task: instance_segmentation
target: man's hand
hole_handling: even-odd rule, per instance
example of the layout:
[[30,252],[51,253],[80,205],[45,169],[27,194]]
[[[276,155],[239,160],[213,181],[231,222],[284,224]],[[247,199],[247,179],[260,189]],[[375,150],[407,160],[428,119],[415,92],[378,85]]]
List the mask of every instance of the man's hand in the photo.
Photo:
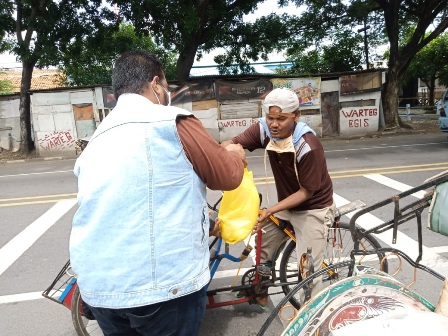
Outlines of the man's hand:
[[216,218],[215,223],[215,225],[213,229],[209,231],[209,236],[212,236],[221,237],[220,226],[220,222],[219,218]]
[[244,167],[248,166],[247,165],[246,157],[245,152],[243,148],[240,144],[235,144],[231,143],[224,147],[229,151],[236,152],[240,157],[244,164]]
[[262,209],[258,217],[257,223],[255,227],[254,228],[253,233],[255,233],[260,230],[261,230],[264,225],[266,224],[268,219],[271,214],[268,210],[269,209]]

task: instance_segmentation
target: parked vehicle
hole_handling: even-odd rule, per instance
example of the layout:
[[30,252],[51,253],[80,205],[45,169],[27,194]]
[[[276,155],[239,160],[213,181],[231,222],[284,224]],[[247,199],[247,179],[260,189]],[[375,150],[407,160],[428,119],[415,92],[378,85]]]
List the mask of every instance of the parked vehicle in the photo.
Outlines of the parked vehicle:
[[438,103],[436,107],[436,113],[442,117],[447,117],[448,109],[448,88],[443,95],[441,100]]
[[448,117],[440,117],[439,120],[439,126],[441,131],[444,132],[448,132]]
[[440,116],[439,119],[439,126],[441,131],[444,132],[448,132],[448,115],[447,117],[448,109],[448,89],[447,89],[442,98],[438,103],[437,106],[436,113]]

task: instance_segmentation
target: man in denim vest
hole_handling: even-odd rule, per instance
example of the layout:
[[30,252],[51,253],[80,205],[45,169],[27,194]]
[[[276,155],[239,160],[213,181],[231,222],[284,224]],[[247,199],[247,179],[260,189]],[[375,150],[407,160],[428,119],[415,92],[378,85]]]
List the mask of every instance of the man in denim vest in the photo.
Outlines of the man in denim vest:
[[188,111],[170,106],[170,96],[162,65],[156,57],[144,51],[124,53],[115,63],[112,79],[117,105],[98,127],[86,148],[77,160],[74,170],[78,180],[78,209],[73,220],[70,242],[70,256],[72,268],[77,275],[78,283],[83,301],[87,304],[105,335],[197,335],[206,305],[205,285],[210,281],[208,239],[209,222],[206,201],[206,188],[228,190],[236,188],[242,180],[243,172],[244,151],[240,145],[223,148],[213,140],[199,121]]

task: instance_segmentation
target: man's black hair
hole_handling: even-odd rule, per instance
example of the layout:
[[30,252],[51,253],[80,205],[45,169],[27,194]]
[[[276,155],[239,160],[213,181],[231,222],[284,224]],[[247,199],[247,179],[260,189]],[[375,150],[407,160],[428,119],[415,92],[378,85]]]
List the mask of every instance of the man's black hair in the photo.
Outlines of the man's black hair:
[[129,93],[141,94],[156,75],[162,79],[165,78],[162,64],[158,58],[149,52],[143,51],[131,51],[124,53],[116,60],[112,75],[112,85],[114,94],[116,99],[122,94]]

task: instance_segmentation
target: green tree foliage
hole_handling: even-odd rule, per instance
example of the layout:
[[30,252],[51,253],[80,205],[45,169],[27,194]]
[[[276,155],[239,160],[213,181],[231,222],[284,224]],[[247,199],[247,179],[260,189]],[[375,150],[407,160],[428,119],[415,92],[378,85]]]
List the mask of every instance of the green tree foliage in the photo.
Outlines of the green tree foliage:
[[[381,41],[383,36],[387,39],[390,48],[387,79],[383,91],[383,101],[385,122],[387,127],[395,127],[402,124],[398,114],[398,96],[405,73],[413,57],[425,46],[444,31],[448,26],[448,0],[418,0],[414,1],[396,0],[392,1],[376,0],[363,1],[359,0],[344,1],[298,0],[281,0],[281,4],[291,2],[304,9],[304,14],[297,19],[295,31],[300,35],[292,36],[292,48],[305,50],[310,44],[314,45],[326,40],[342,27],[348,27],[352,30],[356,29],[356,25],[365,24],[370,26],[368,42],[370,46]],[[410,31],[410,38],[404,43],[399,42],[404,41],[403,36]],[[425,34],[429,26],[434,30],[429,34]]]
[[315,75],[321,73],[329,73],[354,71],[362,69],[363,57],[363,50],[360,45],[362,37],[344,34],[345,38],[339,38],[335,39],[334,43],[315,48],[308,51],[297,50],[290,48],[287,54],[287,59],[293,63],[293,66],[284,73],[286,74],[309,75]]
[[66,51],[66,47],[74,41],[82,39],[85,35],[94,36],[101,36],[110,29],[117,29],[115,14],[109,9],[102,6],[102,0],[3,0],[0,9],[1,13],[7,16],[8,21],[14,23],[8,25],[4,31],[8,34],[15,36],[15,39],[10,38],[11,50],[22,63],[22,74],[19,105],[20,115],[21,136],[22,142],[19,150],[24,152],[29,151],[33,146],[31,138],[30,103],[30,99],[27,93],[31,86],[31,80],[34,67],[54,66],[58,64],[62,54]]
[[121,23],[118,31],[108,31],[104,36],[91,38],[87,36],[83,39],[75,41],[68,46],[62,57],[62,61],[60,66],[62,83],[71,86],[94,85],[111,85],[111,76],[114,61],[118,55],[126,51],[135,50],[145,50],[157,55],[164,65],[167,79],[174,79],[175,75],[175,63],[176,55],[172,53],[166,53],[163,49],[157,48],[151,37],[147,36],[137,36],[134,27],[128,23]]
[[420,50],[412,60],[406,73],[406,77],[419,78],[426,84],[429,90],[429,97],[428,104],[432,107],[434,104],[434,95],[437,78],[441,84],[448,86],[448,33],[445,33],[433,40]]
[[13,10],[12,3],[2,1],[0,4],[0,52],[3,52],[11,47],[6,38],[7,34],[13,30],[14,26],[14,22],[12,18]]
[[[0,81],[0,94],[10,94],[14,93],[13,90],[14,87],[11,81],[10,80],[2,79]],[[5,73],[0,72],[0,75]]]
[[134,25],[139,33],[144,32],[154,36],[157,45],[162,45],[165,49],[174,51],[179,55],[176,66],[176,79],[180,81],[187,80],[195,58],[200,60],[203,54],[217,48],[223,48],[227,51],[214,60],[223,65],[221,71],[226,73],[226,67],[230,67],[230,72],[235,72],[231,64],[239,64],[238,68],[244,72],[250,72],[249,60],[267,59],[267,54],[282,47],[281,43],[289,33],[289,26],[284,24],[285,16],[270,15],[259,19],[253,23],[247,23],[243,22],[243,16],[253,12],[263,0],[205,0],[201,1],[193,0],[106,0],[111,4],[118,7],[120,14]]

